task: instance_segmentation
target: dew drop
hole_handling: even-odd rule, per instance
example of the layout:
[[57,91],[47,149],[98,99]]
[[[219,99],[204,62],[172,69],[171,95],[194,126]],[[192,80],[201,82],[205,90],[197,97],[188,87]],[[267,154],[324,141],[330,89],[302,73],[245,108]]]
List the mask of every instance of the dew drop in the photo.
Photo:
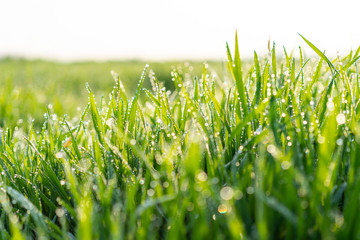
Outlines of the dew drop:
[[223,187],[220,192],[220,195],[223,200],[228,200],[232,199],[232,198],[234,194],[234,192],[232,188],[228,186],[224,187]]
[[222,214],[225,214],[228,210],[227,206],[224,204],[220,204],[218,207],[218,212]]
[[341,113],[337,115],[336,120],[339,125],[341,125],[345,123],[346,122],[346,118],[344,114]]

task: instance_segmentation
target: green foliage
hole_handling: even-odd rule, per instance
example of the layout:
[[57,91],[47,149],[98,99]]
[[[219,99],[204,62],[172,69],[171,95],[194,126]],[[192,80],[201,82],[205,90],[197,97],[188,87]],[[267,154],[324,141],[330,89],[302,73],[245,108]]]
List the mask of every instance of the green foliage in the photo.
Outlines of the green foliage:
[[[330,61],[328,57],[303,36],[304,41],[319,55],[319,59],[306,59],[301,50],[299,63],[284,50],[285,59],[276,58],[275,44],[266,56],[260,57],[254,51],[254,62],[241,61],[236,37],[234,54],[227,48],[229,72],[218,76],[205,64],[193,71],[190,65],[173,67],[166,82],[160,80],[150,65],[130,79],[139,85],[130,86],[129,81],[119,80],[122,74],[112,73],[114,81],[111,93],[101,98],[94,95],[107,89],[109,77],[104,78],[109,70],[84,68],[94,74],[94,79],[89,78],[88,104],[83,103],[78,93],[82,83],[64,78],[65,97],[42,78],[46,72],[32,75],[31,85],[39,81],[49,88],[21,88],[17,81],[31,81],[20,75],[8,76],[0,88],[0,239],[7,239],[227,239],[358,239],[360,230],[357,226],[360,188],[360,176],[359,73],[358,68],[359,50],[341,58]],[[22,62],[20,64],[49,67],[48,78],[56,78],[56,63]],[[65,115],[57,106],[53,97],[59,97],[65,109],[69,109],[69,115]],[[29,115],[37,116],[38,126],[25,118]],[[0,65],[14,66],[20,63],[4,61]],[[83,113],[75,110],[79,104],[84,106]],[[40,107],[45,101],[54,107]],[[72,68],[82,74],[76,63]],[[73,102],[66,102],[66,97],[70,97]],[[46,94],[45,100],[40,98],[41,94]],[[29,66],[26,72],[33,71]],[[26,121],[19,122],[20,117]]]

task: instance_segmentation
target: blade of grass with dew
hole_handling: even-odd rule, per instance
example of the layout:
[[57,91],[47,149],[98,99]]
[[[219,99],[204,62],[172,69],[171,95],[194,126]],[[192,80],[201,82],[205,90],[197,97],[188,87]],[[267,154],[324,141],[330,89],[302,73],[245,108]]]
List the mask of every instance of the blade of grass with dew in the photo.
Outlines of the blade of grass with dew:
[[227,46],[228,55],[228,59],[230,66],[231,71],[236,83],[237,90],[240,98],[241,106],[243,110],[244,114],[244,117],[246,117],[248,113],[247,101],[244,88],[243,77],[241,67],[241,62],[240,58],[238,42],[238,37],[236,32],[235,39],[235,49],[234,62],[231,58],[231,54],[229,49]]
[[272,68],[272,72],[274,76],[274,86],[276,90],[277,88],[277,75],[276,60],[277,62],[276,57],[275,42],[273,42],[273,46],[271,52],[271,60],[272,58],[271,64]]
[[339,74],[337,70],[331,61],[326,57],[324,53],[323,53],[314,45],[299,33],[298,33],[303,40],[320,56],[323,60],[327,62],[331,70],[335,72],[337,74]]
[[261,75],[259,62],[257,53],[254,50],[254,63],[255,67],[256,81],[256,88],[253,101],[253,108],[258,105],[260,100],[261,86]]
[[150,65],[146,65],[140,78],[136,92],[134,98],[132,99],[130,111],[129,116],[129,131],[132,132],[135,124],[135,120],[137,108],[137,103],[145,77],[145,74],[149,66]]
[[96,105],[94,96],[89,86],[87,84],[87,88],[89,93],[89,101],[93,124],[99,140],[102,145],[104,143],[104,139],[103,138],[104,134],[102,124],[101,122],[99,113],[97,108]]

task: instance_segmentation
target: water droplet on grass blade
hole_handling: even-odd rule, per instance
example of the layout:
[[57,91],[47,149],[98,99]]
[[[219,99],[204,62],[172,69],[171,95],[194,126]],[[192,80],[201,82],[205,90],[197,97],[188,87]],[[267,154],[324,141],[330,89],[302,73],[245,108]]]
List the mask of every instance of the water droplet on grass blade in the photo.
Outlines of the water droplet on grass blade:
[[333,111],[334,109],[334,103],[330,100],[329,100],[326,105],[327,105],[327,107],[329,111]]
[[341,125],[345,123],[346,122],[346,118],[344,114],[341,113],[337,115],[336,120],[339,125]]
[[63,158],[64,158],[64,154],[61,152],[57,152],[55,155],[58,159]]
[[267,151],[271,154],[275,153],[276,149],[276,147],[274,145],[270,144],[269,146],[268,144]]
[[283,161],[281,164],[281,168],[284,170],[286,170],[290,168],[291,164],[289,161]]
[[325,138],[323,136],[319,135],[317,140],[319,144],[323,144],[325,142]]
[[340,138],[336,140],[336,144],[339,146],[343,145],[343,139]]
[[63,209],[61,208],[57,208],[55,212],[57,216],[61,218],[62,216],[63,218],[64,213],[65,213]]
[[201,171],[201,172],[197,174],[197,179],[201,182],[205,182],[207,179],[208,178],[206,173],[203,171]]
[[253,194],[255,192],[254,188],[250,186],[250,188],[249,186],[246,190],[249,195]]
[[154,195],[155,193],[156,192],[152,189],[148,189],[150,190],[147,190],[147,195],[150,197]]
[[232,198],[234,194],[234,192],[232,188],[227,186],[225,187],[223,187],[220,192],[220,195],[223,200],[228,200],[232,199]]
[[224,204],[220,204],[218,207],[218,212],[222,214],[225,214],[228,210],[227,206]]

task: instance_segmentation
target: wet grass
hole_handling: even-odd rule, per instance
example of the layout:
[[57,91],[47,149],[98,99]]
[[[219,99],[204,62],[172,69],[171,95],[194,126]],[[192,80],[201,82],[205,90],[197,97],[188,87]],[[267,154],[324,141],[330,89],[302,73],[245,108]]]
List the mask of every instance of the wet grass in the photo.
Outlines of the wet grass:
[[[359,220],[360,168],[359,81],[358,61],[360,48],[344,57],[330,60],[316,47],[303,38],[320,57],[308,59],[301,54],[297,61],[285,51],[282,59],[275,57],[275,44],[266,56],[259,57],[255,52],[253,62],[241,62],[237,41],[233,52],[228,49],[228,73],[217,75],[205,65],[200,73],[192,72],[190,64],[172,68],[168,82],[160,81],[155,72],[147,67],[137,74],[138,84],[131,93],[124,87],[119,74],[113,72],[113,90],[104,97],[99,97],[91,80],[87,86],[88,102],[81,111],[66,115],[58,113],[55,107],[47,107],[39,132],[35,130],[32,121],[18,122],[16,113],[9,117],[13,111],[4,111],[0,140],[1,185],[0,198],[0,236],[4,239],[44,238],[57,239],[319,239],[355,239],[360,237]],[[2,110],[14,97],[10,87],[1,86],[0,105]],[[32,114],[31,103],[37,104],[39,89],[30,97],[19,94],[29,105],[26,113]],[[22,110],[20,105],[13,108]]]
[[[202,73],[202,62],[181,62],[177,61],[163,62],[147,62],[135,60],[129,61],[79,62],[70,63],[62,62],[55,62],[39,60],[30,60],[11,58],[0,59],[0,127],[3,127],[6,121],[7,126],[15,127],[18,120],[25,122],[33,119],[37,130],[41,129],[41,126],[44,120],[43,116],[49,104],[53,108],[53,112],[59,116],[67,115],[72,116],[81,114],[82,108],[87,104],[88,98],[88,93],[86,89],[86,83],[90,84],[96,92],[98,96],[107,96],[113,87],[114,82],[110,72],[114,71],[118,73],[129,95],[134,94],[139,76],[143,69],[146,63],[150,64],[152,70],[156,72],[159,81],[164,82],[165,87],[170,90],[174,89],[174,85],[170,82],[172,66],[184,65],[191,64],[190,73],[195,75]],[[216,71],[220,73],[226,68],[222,62],[211,62],[211,67]],[[146,80],[143,87],[150,88],[150,83]]]

